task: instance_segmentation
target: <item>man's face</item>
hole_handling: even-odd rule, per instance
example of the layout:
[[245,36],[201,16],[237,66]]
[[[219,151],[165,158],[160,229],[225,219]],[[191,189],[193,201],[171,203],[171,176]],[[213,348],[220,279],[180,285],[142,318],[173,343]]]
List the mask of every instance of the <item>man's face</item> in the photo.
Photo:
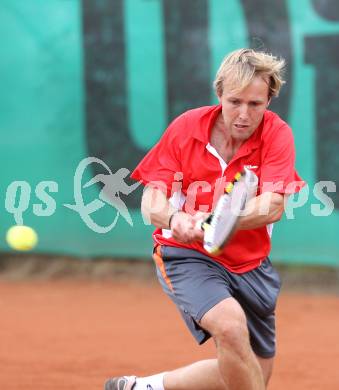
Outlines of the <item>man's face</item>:
[[219,99],[222,106],[222,115],[226,131],[235,141],[244,141],[252,135],[262,120],[265,111],[269,103],[268,95],[269,91],[268,82],[259,76],[256,76],[246,88],[239,92],[227,91],[227,84],[225,85],[223,94]]

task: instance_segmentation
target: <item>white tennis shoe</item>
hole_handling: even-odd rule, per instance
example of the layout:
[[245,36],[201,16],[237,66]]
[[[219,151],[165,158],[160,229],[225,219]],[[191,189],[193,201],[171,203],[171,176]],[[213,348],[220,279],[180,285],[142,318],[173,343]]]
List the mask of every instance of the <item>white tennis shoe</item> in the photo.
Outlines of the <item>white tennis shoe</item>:
[[104,390],[131,390],[135,387],[136,381],[136,377],[134,376],[124,376],[120,377],[116,377],[108,379],[104,386]]

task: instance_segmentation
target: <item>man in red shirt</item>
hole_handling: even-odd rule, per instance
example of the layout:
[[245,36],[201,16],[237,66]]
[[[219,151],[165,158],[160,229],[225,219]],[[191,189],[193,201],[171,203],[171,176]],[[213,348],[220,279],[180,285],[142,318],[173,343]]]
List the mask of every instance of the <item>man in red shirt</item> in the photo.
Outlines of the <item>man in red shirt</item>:
[[[158,278],[165,291],[177,306],[192,334],[200,344],[213,336],[218,358],[195,363],[190,366],[144,378],[129,376],[109,379],[105,386],[106,390],[150,389],[159,390],[193,389],[198,390],[262,390],[266,387],[272,372],[275,349],[275,306],[280,287],[280,279],[268,258],[273,224],[282,217],[286,196],[299,190],[303,184],[294,168],[295,156],[293,136],[290,127],[274,113],[267,110],[272,97],[277,96],[283,83],[282,76],[284,61],[269,54],[248,49],[240,49],[227,56],[219,68],[214,85],[220,105],[198,108],[184,113],[172,122],[158,143],[146,156],[134,171],[132,177],[143,182],[146,187],[142,199],[142,213],[157,228],[154,234],[154,259],[157,265]],[[242,171],[246,166],[258,176],[258,195],[247,203],[244,215],[240,217],[236,232],[220,254],[212,256],[205,251],[202,244],[203,233],[197,222],[212,211],[226,183],[231,181],[236,172]]]

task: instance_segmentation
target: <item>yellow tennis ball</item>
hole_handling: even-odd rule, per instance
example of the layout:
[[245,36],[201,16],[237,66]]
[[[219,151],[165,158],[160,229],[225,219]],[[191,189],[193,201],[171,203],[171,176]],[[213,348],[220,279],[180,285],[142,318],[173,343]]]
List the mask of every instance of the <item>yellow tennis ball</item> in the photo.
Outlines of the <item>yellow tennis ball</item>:
[[7,232],[6,236],[6,240],[9,246],[14,249],[20,251],[27,251],[33,249],[36,245],[38,241],[38,237],[36,232],[30,227],[21,225],[17,225],[10,228]]

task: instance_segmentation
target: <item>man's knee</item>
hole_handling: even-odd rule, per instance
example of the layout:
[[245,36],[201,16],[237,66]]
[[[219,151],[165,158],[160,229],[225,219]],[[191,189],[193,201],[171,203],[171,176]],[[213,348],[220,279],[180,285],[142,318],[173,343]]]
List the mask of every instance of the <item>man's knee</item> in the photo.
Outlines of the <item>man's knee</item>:
[[241,307],[234,299],[230,298],[223,301],[210,310],[202,319],[201,324],[213,337],[218,348],[221,348],[234,353],[241,355],[247,354],[250,347],[249,340],[249,336],[246,317]]
[[248,353],[249,341],[249,336],[247,326],[243,321],[236,321],[232,320],[226,322],[223,325],[216,329],[215,333],[212,335],[216,343],[217,347],[224,349],[229,350],[236,353],[240,355]]

